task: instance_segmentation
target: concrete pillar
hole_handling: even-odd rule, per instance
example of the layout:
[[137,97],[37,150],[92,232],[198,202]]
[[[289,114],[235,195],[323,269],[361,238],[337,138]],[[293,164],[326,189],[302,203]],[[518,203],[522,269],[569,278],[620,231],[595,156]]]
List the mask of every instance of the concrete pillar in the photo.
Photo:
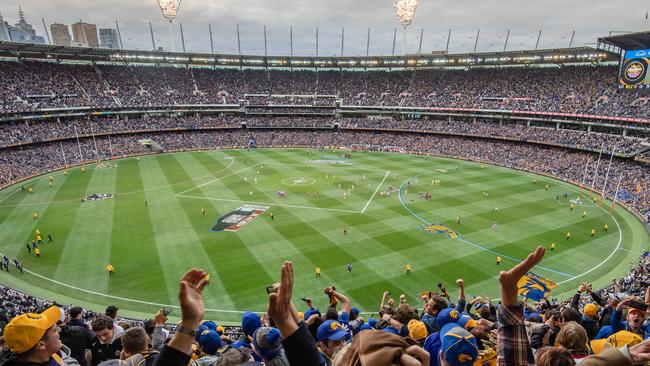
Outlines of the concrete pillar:
[[503,126],[503,118],[501,118],[500,117],[498,126],[501,127]]
[[627,133],[628,129],[626,128],[624,128],[623,131],[622,135],[625,137],[627,137]]
[[558,122],[556,124],[556,130],[559,130],[561,128],[561,124],[562,123]]
[[530,119],[529,121],[528,119],[526,122],[527,127],[530,127],[531,123]]
[[587,127],[587,131],[589,134],[592,130],[592,125],[588,125]]

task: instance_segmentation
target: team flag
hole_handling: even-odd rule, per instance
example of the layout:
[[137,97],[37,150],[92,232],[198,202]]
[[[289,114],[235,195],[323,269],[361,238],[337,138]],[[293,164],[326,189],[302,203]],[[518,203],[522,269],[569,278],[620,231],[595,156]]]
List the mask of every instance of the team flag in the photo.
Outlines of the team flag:
[[536,301],[540,301],[544,296],[547,293],[557,286],[555,283],[531,272],[527,272],[518,282],[518,294],[532,300]]

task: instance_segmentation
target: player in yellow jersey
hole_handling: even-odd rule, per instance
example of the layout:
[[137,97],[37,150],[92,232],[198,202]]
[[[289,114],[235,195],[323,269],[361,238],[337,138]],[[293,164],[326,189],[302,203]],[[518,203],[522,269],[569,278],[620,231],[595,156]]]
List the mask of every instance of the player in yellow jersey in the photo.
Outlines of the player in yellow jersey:
[[205,216],[206,212],[205,208],[201,208],[201,212],[202,216]]
[[545,191],[548,191],[549,187],[549,186],[547,183],[545,186]]
[[41,233],[39,229],[36,229],[35,231],[35,235],[41,235]]
[[568,241],[571,237],[571,234],[572,233],[568,232],[566,234],[566,238]]
[[501,256],[497,256],[496,260],[496,264],[499,265],[500,265],[502,261],[502,257]]
[[321,274],[321,269],[318,265],[316,268],[315,266],[315,276],[316,278],[320,278]]
[[33,189],[30,185],[27,189],[27,191],[30,195],[31,194],[33,193]]
[[411,275],[412,267],[413,266],[409,263],[410,264],[406,264],[405,269],[406,269],[406,273],[407,275]]
[[596,233],[596,232],[595,228],[592,228],[591,231],[591,236],[594,237]]
[[81,167],[81,172],[84,173],[85,173],[85,167]]
[[461,218],[462,217],[458,216],[456,218],[456,223],[459,224],[460,224],[461,220]]
[[113,275],[114,271],[114,269],[113,265],[109,263],[110,264],[107,264],[105,268],[108,273],[109,273],[109,277]]
[[575,206],[572,202],[570,206],[570,211],[574,211],[572,210],[576,207]]
[[556,248],[556,244],[553,242],[552,244],[551,242],[550,250],[552,251]]
[[583,211],[582,216],[582,218],[585,218],[587,214],[587,212],[585,211]]
[[604,224],[602,231],[607,232],[608,230],[608,224]]
[[40,258],[41,251],[39,251],[41,250],[37,247],[33,249],[33,251],[36,256],[36,258]]
[[34,221],[38,221],[39,219],[39,214],[35,212],[34,212],[32,216],[32,217]]
[[36,240],[40,246],[41,243],[42,245],[42,237],[40,233],[35,235]]

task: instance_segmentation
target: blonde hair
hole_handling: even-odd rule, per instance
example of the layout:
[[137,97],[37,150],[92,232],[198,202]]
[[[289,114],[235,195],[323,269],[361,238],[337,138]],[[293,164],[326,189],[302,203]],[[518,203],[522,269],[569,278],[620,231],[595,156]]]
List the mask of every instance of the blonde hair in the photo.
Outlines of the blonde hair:
[[556,345],[561,345],[573,354],[582,354],[587,353],[587,348],[588,337],[586,331],[583,326],[574,321],[570,321],[562,325],[556,339]]

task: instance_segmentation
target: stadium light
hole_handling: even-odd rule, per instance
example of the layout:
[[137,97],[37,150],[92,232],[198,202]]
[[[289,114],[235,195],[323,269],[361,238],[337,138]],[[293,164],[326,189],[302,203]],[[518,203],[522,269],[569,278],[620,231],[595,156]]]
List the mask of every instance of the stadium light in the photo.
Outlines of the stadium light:
[[156,0],[156,1],[162,13],[163,17],[167,19],[171,22],[177,17],[178,11],[182,0]]
[[393,5],[396,14],[398,18],[400,23],[404,29],[403,35],[404,49],[405,56],[407,52],[407,28],[412,22],[418,4],[418,0],[394,0]]
[[168,19],[169,23],[170,43],[172,52],[176,51],[175,50],[175,46],[174,33],[172,22],[177,17],[178,11],[182,0],[155,0],[160,9],[164,18]]
[[405,27],[411,24],[418,4],[418,0],[394,0],[393,5],[395,11],[400,23]]

